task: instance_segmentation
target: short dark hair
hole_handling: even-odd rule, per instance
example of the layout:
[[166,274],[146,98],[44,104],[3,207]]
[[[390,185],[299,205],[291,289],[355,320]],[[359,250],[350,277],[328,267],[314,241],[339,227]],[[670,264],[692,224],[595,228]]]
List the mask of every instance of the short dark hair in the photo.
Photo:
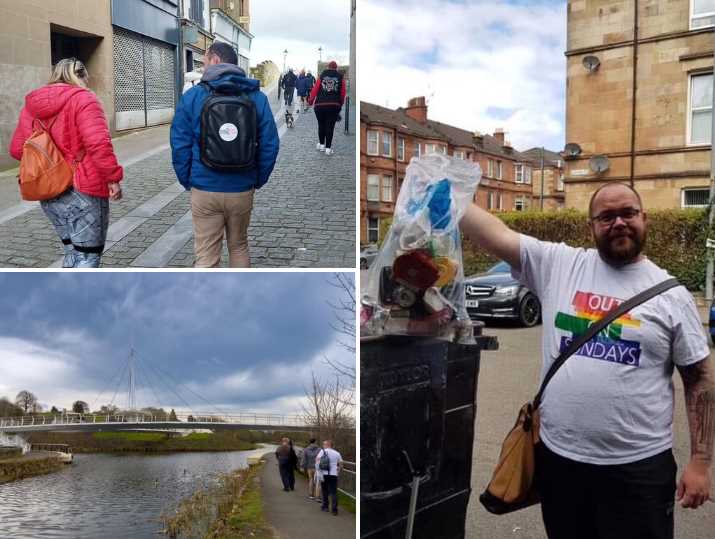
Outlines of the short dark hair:
[[223,42],[214,42],[207,51],[207,54],[211,54],[215,55],[224,63],[236,65],[238,64],[238,56],[235,49],[230,44]]
[[599,192],[608,187],[618,185],[623,186],[629,189],[636,195],[638,202],[641,207],[641,211],[643,208],[642,200],[640,194],[630,185],[626,183],[616,181],[607,183],[601,186],[593,193],[589,202],[588,213],[590,218],[592,218],[592,211],[593,203],[595,199]]
[[314,444],[316,442],[316,438],[310,438],[309,442],[310,444]]

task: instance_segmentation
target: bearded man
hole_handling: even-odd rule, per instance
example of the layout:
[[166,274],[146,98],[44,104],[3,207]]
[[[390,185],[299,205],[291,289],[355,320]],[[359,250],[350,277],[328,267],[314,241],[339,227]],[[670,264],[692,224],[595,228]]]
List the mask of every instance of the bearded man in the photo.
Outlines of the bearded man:
[[[708,342],[692,295],[680,285],[631,310],[578,350],[559,370],[548,386],[540,406],[541,419],[536,468],[544,524],[549,539],[575,538],[597,539],[674,538],[673,510],[675,498],[684,506],[695,509],[709,499],[715,425],[715,383]],[[462,230],[479,247],[510,263],[513,275],[538,295],[543,307],[542,379],[555,358],[593,322],[622,302],[671,276],[641,253],[646,243],[647,218],[639,194],[627,184],[607,183],[593,194],[589,206],[589,227],[597,249],[572,248],[562,243],[544,242],[509,229],[502,221],[472,204],[462,221]],[[691,438],[691,455],[676,486],[677,467],[672,451],[673,388],[672,373],[677,368],[683,380]]]

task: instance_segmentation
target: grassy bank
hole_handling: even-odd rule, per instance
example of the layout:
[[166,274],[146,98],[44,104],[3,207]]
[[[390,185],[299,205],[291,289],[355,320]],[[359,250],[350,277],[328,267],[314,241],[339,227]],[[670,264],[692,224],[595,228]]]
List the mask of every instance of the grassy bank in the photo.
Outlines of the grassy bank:
[[52,473],[61,469],[64,465],[56,457],[34,458],[30,458],[21,457],[5,460],[0,460],[0,484],[35,476]]
[[180,504],[172,516],[162,516],[166,535],[171,538],[194,537],[204,537],[208,539],[250,538],[259,539],[272,539],[276,536],[265,521],[258,477],[264,462],[245,469],[222,475],[217,485],[205,490],[200,490]]
[[[357,513],[356,512],[356,503],[353,499],[339,491],[338,492],[338,506],[343,509],[353,514]],[[307,478],[300,468],[296,473],[303,476]],[[340,487],[340,483],[338,486]]]
[[192,433],[187,436],[171,436],[167,433],[155,432],[106,432],[84,433],[39,433],[30,437],[31,443],[61,443],[70,445],[75,453],[151,452],[172,452],[229,451],[250,450],[258,447],[256,437],[249,432],[242,432],[221,431],[214,433]]

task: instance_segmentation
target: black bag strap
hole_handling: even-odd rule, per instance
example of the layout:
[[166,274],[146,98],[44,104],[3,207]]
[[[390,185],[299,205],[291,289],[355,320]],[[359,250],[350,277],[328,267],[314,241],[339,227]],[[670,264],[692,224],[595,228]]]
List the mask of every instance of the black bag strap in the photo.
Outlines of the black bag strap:
[[639,293],[611,310],[601,319],[589,326],[587,330],[577,338],[573,340],[569,346],[554,361],[547,372],[537,394],[532,402],[532,409],[536,410],[540,404],[543,393],[547,385],[559,369],[566,361],[572,355],[587,342],[612,322],[632,309],[654,297],[680,284],[674,277],[661,282]]

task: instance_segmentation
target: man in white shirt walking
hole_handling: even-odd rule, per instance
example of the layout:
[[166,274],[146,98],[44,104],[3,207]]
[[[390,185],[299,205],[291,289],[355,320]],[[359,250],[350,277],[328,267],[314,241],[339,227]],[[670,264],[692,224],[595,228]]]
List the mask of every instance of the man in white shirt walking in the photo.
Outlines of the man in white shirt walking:
[[332,498],[331,510],[333,515],[338,515],[337,485],[339,472],[342,470],[342,464],[343,460],[341,454],[333,448],[333,441],[328,439],[323,442],[323,448],[315,459],[318,467],[322,473],[322,511],[328,512],[329,498]]

